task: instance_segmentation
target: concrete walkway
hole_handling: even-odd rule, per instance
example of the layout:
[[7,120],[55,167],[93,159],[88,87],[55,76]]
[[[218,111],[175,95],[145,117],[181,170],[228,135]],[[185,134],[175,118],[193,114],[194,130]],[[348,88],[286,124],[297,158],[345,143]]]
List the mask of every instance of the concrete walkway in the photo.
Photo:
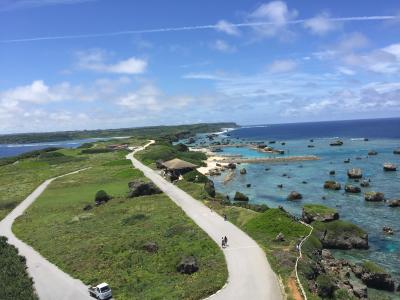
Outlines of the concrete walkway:
[[8,237],[8,243],[13,245],[19,250],[19,254],[25,257],[29,275],[34,279],[34,286],[38,295],[40,300],[69,300],[73,299],[80,300],[94,299],[89,296],[86,286],[80,281],[65,273],[56,266],[48,261],[32,248],[17,238],[13,233],[11,229],[13,223],[17,217],[22,215],[25,210],[38,198],[52,181],[58,178],[80,172],[81,170],[47,180],[43,183],[31,194],[0,222],[0,235]]
[[145,176],[151,180],[179,206],[183,209],[188,216],[201,228],[219,245],[223,236],[227,236],[229,246],[223,250],[227,263],[229,274],[228,282],[221,290],[207,299],[246,300],[271,299],[274,300],[283,299],[282,294],[278,280],[275,274],[272,270],[263,251],[253,239],[231,223],[224,220],[221,216],[174,185],[163,179],[157,172],[146,166],[133,157],[135,153],[142,150],[155,141],[152,141],[143,147],[136,148],[133,152],[127,156],[132,162],[135,167],[143,172]]

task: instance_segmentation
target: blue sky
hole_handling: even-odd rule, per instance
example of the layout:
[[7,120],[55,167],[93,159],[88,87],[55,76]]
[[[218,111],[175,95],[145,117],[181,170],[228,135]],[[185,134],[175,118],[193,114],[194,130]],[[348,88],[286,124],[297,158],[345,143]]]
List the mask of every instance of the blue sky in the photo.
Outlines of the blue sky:
[[398,0],[372,1],[317,1],[186,1],[72,0],[0,0],[0,133],[129,127],[152,125],[203,122],[234,121],[240,124],[256,124],[384,117],[398,117],[400,112],[400,4]]

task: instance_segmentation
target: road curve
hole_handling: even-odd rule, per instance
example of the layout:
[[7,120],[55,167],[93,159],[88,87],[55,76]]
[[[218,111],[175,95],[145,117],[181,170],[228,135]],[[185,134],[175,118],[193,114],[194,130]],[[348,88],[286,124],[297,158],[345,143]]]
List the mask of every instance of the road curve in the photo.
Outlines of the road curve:
[[19,254],[25,257],[29,275],[34,279],[34,286],[38,295],[40,300],[69,300],[73,299],[80,300],[94,299],[88,295],[87,287],[79,280],[73,278],[48,261],[31,247],[20,240],[14,235],[11,228],[13,223],[17,217],[21,216],[24,212],[43,192],[52,181],[61,177],[77,173],[84,170],[83,169],[47,180],[39,186],[22,202],[9,214],[0,222],[0,235],[8,237],[8,243],[13,245],[19,250]]
[[142,171],[146,177],[151,180],[179,206],[183,209],[188,216],[214,240],[219,245],[223,236],[227,236],[229,246],[223,250],[227,264],[229,275],[227,283],[221,290],[208,298],[212,300],[223,299],[251,300],[266,299],[277,300],[283,298],[278,279],[272,270],[263,251],[256,242],[241,230],[231,223],[224,220],[221,216],[174,185],[168,182],[164,179],[155,171],[144,165],[132,156],[137,152],[155,142],[151,140],[147,145],[135,149],[132,153],[126,156],[132,161],[133,166]]

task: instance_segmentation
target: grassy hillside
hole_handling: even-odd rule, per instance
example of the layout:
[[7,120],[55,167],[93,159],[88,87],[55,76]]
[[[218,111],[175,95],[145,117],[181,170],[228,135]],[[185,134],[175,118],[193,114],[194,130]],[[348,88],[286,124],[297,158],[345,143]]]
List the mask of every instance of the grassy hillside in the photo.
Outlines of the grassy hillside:
[[[227,277],[227,272],[223,255],[218,246],[201,230],[168,198],[163,194],[134,198],[130,199],[126,197],[128,190],[128,182],[134,179],[146,180],[142,173],[123,161],[123,153],[114,153],[88,154],[88,159],[92,168],[81,173],[55,180],[42,195],[14,225],[13,229],[17,236],[32,246],[52,262],[68,273],[88,284],[95,284],[105,281],[110,284],[117,299],[200,299],[215,292],[225,284]],[[198,259],[199,271],[191,275],[182,275],[176,271],[176,267],[181,258],[192,254]],[[94,196],[98,190],[104,190],[114,198],[102,206],[94,206]],[[155,242],[158,246],[158,253],[149,253],[142,248],[146,242]],[[93,204],[93,209],[84,212],[83,208],[88,204]]]

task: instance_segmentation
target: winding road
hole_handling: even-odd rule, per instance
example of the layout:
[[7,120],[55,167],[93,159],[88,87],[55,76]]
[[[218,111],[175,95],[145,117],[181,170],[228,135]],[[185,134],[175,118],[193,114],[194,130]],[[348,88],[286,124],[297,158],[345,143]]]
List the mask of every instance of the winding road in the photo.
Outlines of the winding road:
[[[144,149],[155,141],[151,141],[144,146],[136,148],[126,157],[132,161],[133,166],[142,171],[146,177],[151,180],[167,195],[201,228],[219,245],[223,235],[228,237],[228,247],[223,250],[226,260],[229,274],[228,281],[222,289],[207,299],[214,300],[223,299],[242,300],[252,300],[265,299],[278,300],[283,298],[278,279],[272,270],[263,251],[253,239],[231,223],[226,221],[219,215],[174,185],[168,182],[157,173],[134,158],[135,153]],[[8,237],[8,242],[18,248],[20,255],[25,256],[29,274],[33,278],[36,291],[41,300],[85,300],[92,299],[88,294],[86,286],[79,280],[73,278],[51,263],[32,248],[17,238],[12,231],[12,225],[16,218],[22,215],[27,208],[39,197],[52,181],[58,178],[78,173],[83,169],[47,180],[38,187],[8,215],[0,223],[0,235]]]
[[58,178],[77,173],[86,169],[82,169],[77,171],[53,178],[47,180],[39,186],[22,202],[9,214],[0,222],[0,235],[8,237],[8,243],[13,245],[19,250],[19,254],[25,257],[29,275],[34,279],[34,286],[38,295],[40,300],[84,300],[93,299],[88,294],[87,287],[80,281],[71,277],[56,266],[48,261],[31,247],[20,240],[14,235],[11,228],[13,223],[17,217],[21,216],[28,207],[39,197],[52,181]]
[[264,299],[278,300],[283,298],[279,282],[275,274],[272,270],[268,262],[265,254],[258,244],[245,233],[233,224],[224,220],[221,216],[171,183],[168,182],[155,171],[144,165],[133,157],[135,153],[142,150],[155,142],[151,141],[143,147],[134,148],[136,149],[126,157],[132,161],[133,166],[142,171],[146,177],[151,180],[167,195],[201,228],[219,245],[223,236],[228,236],[228,247],[223,250],[227,263],[229,275],[227,283],[221,290],[208,298],[212,300],[217,299],[253,300]]

